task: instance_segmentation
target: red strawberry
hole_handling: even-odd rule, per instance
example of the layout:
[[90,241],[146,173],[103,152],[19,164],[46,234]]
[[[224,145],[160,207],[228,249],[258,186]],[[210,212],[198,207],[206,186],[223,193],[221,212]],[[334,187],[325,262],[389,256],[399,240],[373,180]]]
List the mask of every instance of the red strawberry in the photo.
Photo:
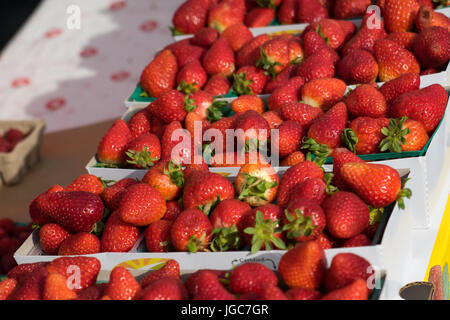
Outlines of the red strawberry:
[[389,0],[385,0],[383,11],[383,16],[386,27],[387,33],[406,31],[411,31],[414,26],[414,22],[420,6],[416,0],[407,0],[403,1]]
[[446,91],[441,85],[435,84],[425,88],[408,92],[403,94],[394,100],[390,109],[390,116],[394,118],[399,118],[403,116],[407,116],[410,119],[422,122],[429,135],[431,134],[438,125],[444,115],[448,97]]
[[81,232],[70,236],[65,239],[61,244],[58,251],[58,255],[62,256],[73,255],[84,255],[100,253],[101,249],[101,244],[99,238],[93,234],[85,232]]
[[10,300],[42,300],[45,281],[49,273],[45,267],[40,267],[33,272],[28,275],[24,279],[20,284],[11,294],[8,298]]
[[278,268],[279,273],[283,281],[289,288],[300,287],[317,290],[321,285],[325,275],[326,267],[326,260],[324,251],[320,246],[317,241],[309,241],[304,243],[299,244],[285,253],[281,258]]
[[260,290],[259,295],[260,299],[263,300],[288,300],[288,298],[281,289],[281,288],[275,285],[266,285]]
[[272,111],[269,111],[262,113],[263,118],[267,121],[270,127],[270,129],[276,129],[280,126],[283,121],[279,112],[275,110],[270,110]]
[[160,279],[168,277],[180,278],[180,268],[178,262],[175,260],[169,260],[159,269],[153,271],[149,273],[142,279],[140,283],[142,288],[146,287],[152,283]]
[[278,283],[278,279],[274,272],[264,265],[260,263],[248,262],[240,265],[233,270],[229,279],[230,281],[230,291],[234,293],[240,294],[251,293],[257,293],[266,286],[276,286]]
[[280,87],[274,90],[272,94],[268,100],[268,106],[270,110],[277,110],[281,108],[285,104],[291,102],[299,101],[301,96],[301,89],[305,82],[302,77],[292,77],[286,85]]
[[[345,240],[341,242],[340,246],[341,248],[348,247],[353,247],[368,246],[372,244],[371,240],[363,233],[362,233]],[[363,231],[366,232],[367,228]]]
[[8,278],[14,279],[18,281],[19,284],[21,284],[26,280],[28,276],[34,273],[41,268],[46,266],[49,262],[38,262],[34,263],[26,263],[18,265],[12,269],[8,272]]
[[200,162],[196,163],[188,164],[187,163],[183,171],[184,176],[185,180],[189,179],[189,177],[193,172],[198,171],[202,171],[206,172],[210,170],[209,169],[208,165],[204,159],[203,157]]
[[386,101],[383,95],[379,90],[368,84],[362,84],[350,92],[345,101],[347,105],[348,111],[353,117],[357,117],[364,116],[376,118],[383,117],[387,116],[387,112],[388,110]]
[[326,42],[331,48],[335,50],[339,50],[343,44],[346,39],[346,34],[342,28],[340,23],[336,20],[332,19],[321,19],[321,20],[313,23],[308,26],[305,30],[306,33],[312,30],[316,31]]
[[[176,58],[178,70],[182,68],[187,64],[196,60],[201,61],[207,50],[206,48],[198,46],[192,45],[189,43],[185,43],[171,50]],[[172,87],[168,89],[173,89]]]
[[166,210],[166,203],[161,193],[147,184],[143,183],[139,183],[130,187],[127,193],[122,199],[120,207],[120,217],[125,222],[137,226],[146,226],[161,219],[164,215]]
[[370,83],[375,82],[378,75],[378,65],[373,56],[365,50],[356,49],[351,51],[341,59],[337,65],[337,75],[348,84],[353,84]]
[[234,296],[225,289],[221,283],[216,275],[211,271],[206,270],[202,270],[196,276],[191,285],[196,287],[196,291],[194,296],[193,294],[193,300],[235,300]]
[[286,170],[284,174],[281,179],[280,186],[278,192],[277,203],[282,207],[286,207],[288,204],[290,193],[295,186],[310,178],[323,178],[324,174],[320,167],[316,163],[309,161],[304,161]]
[[[185,282],[184,283],[187,290],[190,296],[193,297],[197,294],[202,284],[198,281],[205,277],[201,274],[205,273],[209,273],[212,274],[215,278],[222,281],[224,280],[228,280],[229,276],[229,271],[216,270],[212,269],[202,269],[188,275]],[[212,277],[208,276],[204,278],[210,278]]]
[[208,26],[216,29],[220,32],[222,32],[230,26],[236,24],[243,23],[245,14],[245,7],[244,0],[226,0],[219,3],[210,9],[208,16]]
[[334,17],[337,19],[346,19],[359,17],[364,15],[366,11],[367,7],[371,5],[371,0],[356,0],[358,1],[350,0],[336,0],[334,8]]
[[232,75],[235,70],[235,58],[233,50],[229,45],[227,40],[223,38],[219,38],[211,47],[206,53],[203,59],[203,65],[207,73],[212,76],[219,74],[224,76],[228,76]]
[[201,0],[188,0],[183,3],[176,11],[173,17],[172,22],[174,26],[174,32],[185,34],[191,34],[195,33],[199,30],[205,26],[208,11],[208,7],[205,6],[205,1]]
[[349,149],[357,154],[373,154],[381,151],[379,147],[380,143],[384,137],[381,130],[389,125],[389,120],[386,118],[382,118],[358,117],[350,123],[349,129],[345,129],[342,137],[343,141]]
[[342,99],[346,90],[346,84],[341,80],[334,78],[324,78],[313,80],[307,83],[301,88],[302,100],[303,102],[316,107],[320,107],[325,110],[329,109]]
[[41,246],[44,252],[48,255],[56,255],[62,242],[67,239],[70,235],[70,233],[62,227],[54,223],[50,223],[43,226],[39,231],[39,237]]
[[181,280],[173,277],[166,277],[155,281],[149,285],[144,289],[140,298],[142,300],[188,300],[188,294]]
[[263,93],[268,94],[272,93],[274,90],[282,86],[287,84],[291,78],[293,78],[296,74],[298,66],[294,65],[289,65],[278,74],[275,78],[269,79],[268,80],[264,88]]
[[184,183],[184,176],[180,165],[176,165],[172,162],[166,161],[162,161],[153,167],[146,173],[142,179],[142,183],[146,183],[160,192],[166,201],[174,200],[179,196],[181,192],[181,188]]
[[55,273],[53,274],[49,274],[45,281],[43,292],[43,300],[72,300],[77,298],[77,294],[73,290],[68,287],[66,277],[60,274]]
[[212,237],[212,226],[207,216],[202,211],[192,208],[191,209],[187,209],[181,213],[173,223],[170,232],[170,236],[172,243],[176,250],[181,251],[187,251],[192,252],[203,251],[207,248]]
[[97,177],[93,175],[87,174],[83,174],[78,177],[69,185],[65,188],[65,191],[84,191],[93,193],[99,195],[103,192],[104,188],[104,185],[102,181]]
[[104,283],[100,284],[95,284],[85,289],[78,292],[77,295],[77,300],[82,300],[86,301],[91,300],[100,300],[100,298],[104,296],[104,293],[106,288],[108,284],[107,283]]
[[[121,200],[126,193],[128,189],[117,184],[106,188],[105,189],[102,194],[102,198],[106,206],[111,212],[116,210],[119,209]],[[137,181],[132,179],[135,182],[132,184],[138,183]]]
[[177,80],[178,89],[188,94],[190,90],[196,91],[202,89],[206,83],[208,79],[207,73],[204,69],[199,60],[193,60],[193,61],[186,63],[180,70],[177,75],[176,82]]
[[150,133],[151,127],[151,116],[150,112],[146,109],[145,109],[138,112],[132,116],[128,122],[128,126],[130,130],[132,138],[133,139],[135,139],[144,134],[149,133]]
[[95,283],[99,272],[101,267],[100,262],[97,258],[91,257],[81,257],[63,257],[55,259],[46,266],[46,270],[50,273],[57,273],[62,275],[66,277],[71,277],[75,271],[80,275],[80,278],[72,279],[73,282],[71,283],[76,291],[87,288]]
[[[310,57],[317,54],[324,55],[321,51],[328,52],[328,55],[334,65],[340,58],[338,54],[328,45],[326,41],[315,29],[307,28],[303,34],[303,45],[306,57]],[[345,36],[345,33],[342,29],[342,36]],[[343,28],[339,26],[339,28]]]
[[143,71],[140,78],[140,83],[143,90],[147,92],[152,97],[156,98],[166,91],[174,88],[176,75],[178,69],[177,60],[174,54],[168,50],[164,50],[157,55]]
[[282,123],[278,129],[279,131],[279,138],[280,136],[278,147],[278,151],[280,158],[283,158],[294,152],[299,150],[302,144],[302,141],[304,134],[303,126],[297,121],[293,120],[287,120]]
[[341,191],[345,190],[349,190],[349,189],[342,177],[340,171],[341,167],[346,163],[351,162],[364,162],[352,152],[345,148],[335,148],[332,154],[333,160],[333,177],[332,181],[335,186]]
[[296,21],[296,15],[298,8],[298,1],[296,0],[284,0],[279,8],[277,13],[277,17],[281,24],[294,24]]
[[204,86],[204,91],[214,96],[216,96],[225,95],[229,93],[231,86],[230,82],[228,80],[225,76],[221,75],[213,75],[208,81],[205,87]]
[[200,29],[196,32],[195,33],[192,39],[190,40],[191,44],[207,48],[211,47],[212,44],[216,41],[219,36],[219,32],[216,29],[208,27],[203,27],[205,28]]
[[250,110],[253,110],[262,115],[265,110],[265,106],[264,102],[260,97],[252,95],[241,95],[236,99],[231,102],[231,106],[232,110],[236,113],[243,113]]
[[275,38],[263,44],[260,49],[261,53],[261,56],[256,65],[264,69],[267,75],[271,75],[273,77],[279,73],[290,63],[289,56],[289,43],[287,39],[283,38]]
[[382,208],[387,206],[397,200],[400,208],[404,208],[403,197],[409,198],[412,192],[408,189],[402,189],[403,185],[399,174],[396,170],[389,166],[380,164],[358,163],[345,163],[341,169],[341,174],[345,182],[369,205],[375,208]]
[[369,292],[366,282],[362,279],[358,279],[350,284],[344,287],[330,292],[323,296],[320,300],[368,300]]
[[[162,153],[162,159],[166,161],[172,161],[176,164],[188,162],[193,155],[192,150],[191,136],[187,130],[183,129],[181,123],[177,121],[173,121],[165,127],[164,133],[161,139]],[[187,141],[190,143],[185,143]]]
[[441,27],[435,26],[424,29],[419,35],[414,43],[413,50],[414,53],[423,68],[439,68],[446,65],[450,59],[450,31]]
[[253,110],[248,110],[241,115],[237,117],[235,124],[235,128],[237,136],[237,144],[238,152],[240,147],[243,150],[249,148],[251,152],[253,147],[258,149],[265,145],[270,136],[270,129],[269,125],[265,119],[257,112]]
[[306,288],[297,287],[295,288],[290,289],[286,292],[286,296],[290,299],[288,300],[319,300],[322,296],[320,292],[315,290]]
[[291,197],[292,200],[289,203],[286,209],[283,219],[283,230],[287,232],[287,238],[296,242],[305,242],[311,240],[317,239],[324,229],[326,224],[326,217],[318,202],[303,198]]
[[233,75],[234,79],[233,90],[239,95],[257,95],[262,93],[268,78],[265,74],[263,70],[254,66],[243,66]]
[[147,168],[153,166],[161,157],[161,147],[159,138],[155,135],[151,133],[147,133],[130,142],[127,147],[128,151],[126,153],[128,158],[127,162],[136,168]]
[[314,178],[308,179],[298,184],[291,190],[289,200],[289,204],[297,199],[310,200],[320,204],[326,197],[327,193],[330,189],[329,182],[328,184],[323,180],[329,179],[330,175],[326,175],[323,179],[318,178]]
[[424,30],[428,27],[435,26],[439,26],[445,28],[450,31],[450,18],[444,14],[433,10],[427,6],[421,6],[416,17],[415,24],[417,28],[418,32],[422,32]]
[[369,222],[369,210],[366,204],[355,194],[348,192],[340,191],[330,196],[322,203],[322,207],[325,213],[327,221],[326,229],[333,237],[341,239],[347,239],[361,233],[367,226]]
[[7,141],[13,145],[17,144],[19,142],[24,139],[25,136],[23,132],[17,129],[13,128],[5,132],[3,138]]
[[420,87],[420,75],[417,73],[408,73],[400,76],[383,84],[379,89],[379,90],[384,96],[386,100],[387,105],[391,106],[391,104],[396,98],[404,93],[411,91],[418,90]]
[[124,120],[118,119],[120,120],[116,120],[103,137],[98,146],[97,151],[97,160],[102,163],[114,165],[119,166],[125,164],[126,156],[125,152],[128,144],[132,138],[131,133],[128,126]]
[[18,282],[14,279],[9,278],[0,282],[0,300],[7,300],[8,298],[13,292],[18,285]]
[[313,23],[321,20],[328,17],[328,13],[327,9],[323,6],[316,0],[298,0],[298,6],[296,14],[297,21],[301,23]]
[[183,121],[186,115],[185,104],[184,106],[185,99],[185,95],[177,90],[169,90],[162,94],[158,99],[158,115],[164,122],[169,123],[173,121]]
[[70,232],[90,232],[98,221],[102,218],[104,207],[102,200],[99,196],[88,192],[80,191],[73,192],[60,192],[48,194],[45,194],[38,198],[37,204],[45,214],[49,216],[55,221]]
[[239,50],[236,55],[236,63],[237,67],[242,67],[248,65],[256,65],[257,61],[259,60],[261,56],[260,51],[260,47],[270,40],[269,36],[266,34],[262,34],[252,39],[243,45]]
[[247,15],[245,19],[245,25],[250,28],[263,27],[270,25],[270,23],[274,20],[275,16],[275,10],[271,8],[268,8],[256,7],[250,11]]
[[172,221],[164,220],[159,220],[149,225],[145,231],[144,235],[145,235],[147,250],[150,252],[165,252],[169,251],[171,242],[170,239],[170,230],[172,226]]
[[326,233],[324,232],[323,234],[322,232],[316,240],[318,242],[322,249],[326,250],[327,249],[331,249],[336,247],[338,242]]
[[320,55],[316,54],[309,57],[298,67],[296,75],[304,79],[305,83],[323,78],[327,78],[334,77],[335,73],[335,67],[329,59],[325,59]]
[[294,166],[299,163],[305,161],[305,155],[300,151],[295,151],[281,161],[280,166],[287,166],[289,167]]
[[282,115],[283,119],[288,120],[294,120],[298,122],[307,130],[311,125],[317,118],[323,114],[322,108],[312,106],[304,103],[298,102],[291,102],[283,105],[280,110]]
[[245,44],[253,39],[253,35],[246,25],[240,24],[235,24],[230,26],[223,31],[220,36],[221,38],[225,38],[234,52],[238,52]]
[[126,223],[121,220],[119,211],[114,211],[108,219],[101,237],[101,252],[127,252],[131,250],[136,243],[139,237],[140,233],[138,228],[130,224]]
[[425,128],[421,122],[404,118],[398,119],[391,119],[389,125],[390,126],[385,126],[388,130],[384,129],[383,134],[387,137],[381,142],[380,147],[381,151],[390,150],[391,152],[414,151],[422,150],[428,141],[429,137]]
[[109,282],[105,294],[113,300],[134,300],[138,294],[141,288],[139,284],[133,276],[128,270],[123,267],[118,266],[113,269],[110,275]]
[[393,41],[399,44],[406,49],[410,51],[412,51],[414,43],[416,40],[418,36],[418,34],[413,32],[396,32],[389,34],[386,39],[389,40]]

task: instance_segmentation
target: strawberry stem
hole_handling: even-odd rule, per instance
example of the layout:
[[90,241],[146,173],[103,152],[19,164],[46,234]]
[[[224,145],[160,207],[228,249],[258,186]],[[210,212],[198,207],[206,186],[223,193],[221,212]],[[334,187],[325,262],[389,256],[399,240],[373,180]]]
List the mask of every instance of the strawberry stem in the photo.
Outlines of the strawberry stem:
[[135,165],[142,168],[148,168],[154,165],[156,161],[160,160],[157,158],[152,158],[151,156],[151,152],[147,150],[149,149],[145,145],[142,151],[131,150],[131,149],[126,152],[126,155],[132,160],[127,160],[127,163]]
[[326,184],[327,185],[326,189],[326,193],[329,195],[331,195],[339,191],[337,187],[333,186],[331,183],[334,176],[334,174],[330,173],[326,173],[323,178],[323,180]]
[[265,71],[265,74],[269,76],[270,75],[273,79],[277,74],[276,70],[275,72],[275,67],[282,64],[276,61],[272,63],[262,47],[260,47],[260,52],[261,58],[257,61],[256,66],[259,67]]
[[174,164],[172,160],[171,160],[167,166],[167,167],[168,168],[164,167],[163,172],[165,175],[169,176],[172,183],[173,183],[178,187],[183,187],[184,183],[184,173],[183,173],[181,164]]
[[408,178],[404,180],[402,184],[402,188],[399,192],[397,196],[397,199],[398,207],[403,210],[405,209],[404,198],[410,199],[412,195],[412,193],[411,189],[407,188],[405,188],[405,184],[411,179],[409,178]]
[[276,187],[279,184],[275,181],[267,181],[261,178],[256,177],[250,175],[246,173],[242,173],[242,174],[246,180],[246,182],[238,198],[239,200],[243,200],[247,198],[254,197],[267,201],[267,199],[264,195],[268,189]]
[[194,104],[196,102],[192,99],[190,99],[188,94],[186,94],[184,98],[184,108],[186,112],[191,112],[195,110],[198,106]]
[[177,90],[184,93],[184,94],[189,95],[199,90],[198,89],[197,87],[198,85],[196,82],[192,83],[188,83],[184,80],[182,80],[179,85],[178,84]]
[[234,92],[238,95],[253,95],[253,92],[250,86],[254,81],[250,79],[248,81],[246,74],[242,72],[233,75],[234,80],[233,87]]
[[217,101],[217,100],[213,102],[213,103],[207,110],[207,121],[211,123],[215,122],[223,118],[224,112],[223,114],[223,109],[229,104],[225,101]]
[[298,209],[295,209],[295,216],[291,214],[288,210],[285,210],[285,215],[289,222],[283,226],[282,230],[287,232],[287,238],[292,240],[297,238],[301,236],[305,236],[307,237],[312,235],[313,231],[317,226],[313,224],[311,217],[305,217],[302,211]]
[[258,252],[264,244],[266,250],[272,250],[272,244],[279,249],[285,250],[286,246],[282,239],[279,238],[275,235],[280,232],[277,227],[279,223],[279,220],[274,221],[270,219],[264,220],[264,217],[261,211],[257,211],[256,214],[254,227],[248,227],[243,231],[246,233],[252,235],[251,246],[251,253],[254,254]]
[[214,236],[210,246],[212,251],[217,252],[221,252],[233,250],[238,250],[241,245],[241,240],[239,236],[239,232],[236,225],[234,225],[230,228],[217,228],[212,231],[212,233]]
[[387,137],[382,140],[379,146],[381,152],[388,150],[391,152],[402,152],[402,146],[407,143],[405,136],[410,133],[410,129],[408,128],[403,129],[404,122],[408,119],[406,116],[399,119],[390,119],[388,127],[382,127],[381,133]]
[[351,152],[356,153],[356,145],[358,142],[358,138],[354,131],[352,129],[348,128],[346,128],[341,136],[341,140],[343,143]]

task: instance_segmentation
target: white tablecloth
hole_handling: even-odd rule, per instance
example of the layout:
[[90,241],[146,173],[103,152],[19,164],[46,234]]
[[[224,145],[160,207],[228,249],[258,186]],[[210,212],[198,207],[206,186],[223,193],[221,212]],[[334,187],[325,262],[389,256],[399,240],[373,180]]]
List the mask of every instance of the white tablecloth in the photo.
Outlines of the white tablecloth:
[[[138,81],[142,69],[152,58],[156,51],[172,41],[169,27],[173,13],[183,0],[45,0],[3,51],[0,57],[0,119],[19,119],[44,118],[47,122],[47,132],[57,131],[81,126],[121,116],[124,111],[123,101],[131,93]],[[80,13],[80,28],[76,30],[77,14],[78,8]]]

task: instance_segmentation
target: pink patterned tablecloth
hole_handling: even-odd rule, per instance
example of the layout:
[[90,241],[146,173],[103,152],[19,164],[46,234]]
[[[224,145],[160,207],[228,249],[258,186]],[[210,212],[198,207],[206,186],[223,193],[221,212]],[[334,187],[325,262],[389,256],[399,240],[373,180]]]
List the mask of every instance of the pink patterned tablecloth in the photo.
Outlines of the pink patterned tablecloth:
[[38,8],[1,54],[0,59],[0,120],[42,118],[47,121],[47,133],[86,125],[121,116],[125,110],[123,102],[132,91],[137,83],[142,69],[152,58],[156,51],[172,41],[169,27],[173,13],[183,0],[48,0],[44,0]]

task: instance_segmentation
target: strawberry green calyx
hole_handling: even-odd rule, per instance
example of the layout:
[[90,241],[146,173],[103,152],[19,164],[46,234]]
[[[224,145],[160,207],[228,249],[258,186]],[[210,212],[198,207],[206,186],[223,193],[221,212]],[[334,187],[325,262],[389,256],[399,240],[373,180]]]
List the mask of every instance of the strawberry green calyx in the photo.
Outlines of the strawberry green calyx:
[[181,164],[178,165],[173,163],[173,161],[170,161],[166,168],[165,166],[162,172],[166,175],[170,177],[171,182],[175,184],[178,187],[183,187],[184,183],[184,173],[183,173]]
[[153,158],[151,157],[151,153],[146,146],[145,146],[142,151],[128,150],[125,154],[132,160],[127,160],[127,163],[136,165],[142,168],[148,168],[154,165],[157,160],[158,162],[158,158]]
[[146,97],[147,98],[151,96],[145,91],[144,91],[140,93],[140,97]]
[[190,99],[188,94],[186,94],[184,98],[184,108],[186,112],[191,112],[195,110],[198,106],[194,104],[196,102],[192,99]]
[[447,7],[448,0],[432,0],[433,2],[438,4],[439,5],[435,8],[438,9],[442,8]]
[[114,180],[104,180],[100,177],[98,177],[99,180],[103,187],[104,188],[106,188],[116,183],[118,181]]
[[260,7],[271,8],[276,8],[276,6],[274,2],[274,0],[256,0],[256,2]]
[[380,222],[382,217],[384,213],[384,208],[375,208],[371,206],[368,206],[370,215],[369,225],[373,225]]
[[93,167],[100,168],[122,168],[126,166],[114,164],[111,164],[99,162]]
[[324,144],[320,144],[312,138],[304,137],[303,140],[303,144],[301,148],[307,150],[312,154],[317,157],[321,159],[325,159],[330,155],[332,151],[328,146]]
[[90,233],[92,233],[97,236],[100,237],[101,237],[106,226],[106,223],[111,214],[110,210],[106,208],[105,209],[103,212],[102,218],[96,223],[94,225]]
[[175,36],[184,35],[184,33],[176,29],[175,27],[169,26],[169,30],[171,31],[172,36]]
[[247,198],[254,197],[267,201],[267,198],[264,196],[267,190],[275,187],[279,184],[275,181],[267,181],[263,179],[250,175],[246,173],[242,173],[246,180],[246,182],[238,198],[240,201]]
[[282,64],[276,61],[270,61],[269,57],[267,55],[262,47],[260,47],[261,58],[257,61],[256,66],[259,67],[264,70],[265,74],[268,76],[270,75],[273,79],[277,74],[276,70],[275,72],[275,67]]
[[327,159],[326,157],[323,158],[315,156],[310,152],[308,152],[305,159],[308,161],[309,161],[313,162],[325,172],[323,166],[325,163]]
[[188,243],[186,247],[188,252],[193,252],[191,253],[200,252],[198,251],[204,252],[209,251],[206,247],[210,244],[206,243],[205,245],[206,239],[206,234],[204,233],[198,238],[193,235],[189,238]]
[[326,184],[326,191],[327,195],[331,195],[339,191],[337,187],[333,186],[331,183],[334,176],[334,174],[330,173],[326,173],[323,178],[323,180]]
[[305,236],[307,237],[312,235],[313,231],[317,226],[313,224],[311,217],[305,217],[300,209],[295,209],[295,216],[291,214],[288,210],[285,210],[285,214],[287,219],[288,219],[289,223],[285,224],[282,229],[283,231],[287,231],[287,238],[292,240],[301,236]]
[[233,87],[234,92],[238,95],[253,95],[253,91],[250,86],[254,81],[250,79],[247,79],[247,77],[245,73],[241,72],[233,75],[234,80]]
[[405,209],[404,198],[410,199],[412,195],[412,193],[411,189],[407,188],[405,188],[405,184],[411,179],[409,178],[408,178],[404,180],[402,184],[402,188],[399,192],[397,196],[397,203],[399,208],[403,210]]
[[273,246],[272,245],[279,249],[285,250],[286,246],[283,240],[277,237],[276,238],[276,233],[280,232],[277,227],[280,221],[274,221],[270,219],[264,220],[264,217],[261,211],[257,211],[256,214],[254,227],[248,227],[243,231],[247,234],[252,235],[251,246],[251,253],[254,254],[258,252],[264,244],[266,250],[272,250]]
[[220,196],[216,196],[218,197],[214,200],[207,203],[203,205],[199,205],[198,208],[200,210],[208,216],[215,208],[220,202],[221,201]]
[[198,91],[198,85],[196,82],[192,83],[188,83],[184,80],[182,80],[179,85],[178,84],[177,90],[187,95],[188,95],[197,91]]
[[322,37],[327,44],[328,45],[330,45],[330,39],[323,34],[321,24],[318,24],[318,25],[315,31]]
[[263,151],[267,152],[268,150],[268,145],[270,145],[270,141],[269,140],[263,141],[261,141],[256,138],[252,138],[244,142],[246,143],[245,144],[244,147],[242,150],[244,154],[247,153],[249,153],[257,151]]
[[212,251],[217,252],[221,252],[233,250],[238,250],[240,247],[242,242],[239,236],[239,232],[236,225],[234,225],[230,228],[217,228],[212,231],[214,237],[211,243],[210,247]]
[[353,130],[349,128],[345,128],[341,137],[341,140],[343,143],[351,152],[356,153],[356,145],[358,142],[358,138]]
[[409,118],[403,117],[399,119],[390,119],[388,127],[382,127],[381,133],[386,136],[381,142],[379,147],[382,152],[389,150],[391,152],[402,152],[402,145],[407,143],[405,136],[411,132],[409,128],[403,128],[404,123]]
[[229,104],[225,101],[223,101],[215,100],[211,106],[207,109],[207,121],[211,123],[213,123],[223,118],[224,112],[223,114],[223,109]]

